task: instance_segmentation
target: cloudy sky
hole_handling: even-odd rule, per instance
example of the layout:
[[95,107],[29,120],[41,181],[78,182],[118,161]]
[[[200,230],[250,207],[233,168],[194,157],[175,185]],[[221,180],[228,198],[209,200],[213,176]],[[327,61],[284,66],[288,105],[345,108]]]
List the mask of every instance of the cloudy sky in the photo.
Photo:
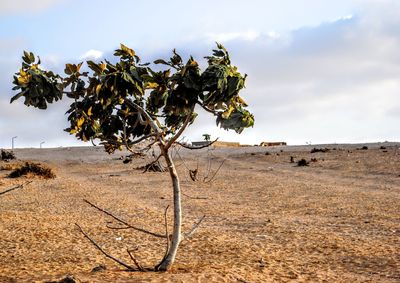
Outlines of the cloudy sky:
[[11,147],[11,136],[17,136],[16,147],[38,147],[43,140],[48,147],[82,144],[62,130],[67,127],[65,112],[69,101],[53,105],[46,111],[25,107],[22,100],[9,104],[12,93],[12,75],[19,69],[22,50],[30,50],[40,55],[44,66],[62,72],[65,62],[78,62],[86,58],[97,59],[112,57],[112,51],[122,42],[132,48],[146,61],[168,56],[173,47],[185,56],[192,55],[199,60],[210,53],[215,41],[223,43],[231,53],[232,61],[243,72],[248,74],[247,88],[242,92],[256,118],[255,126],[239,135],[216,128],[213,118],[204,113],[186,133],[187,140],[199,140],[205,132],[221,139],[253,144],[263,141],[286,141],[290,144],[389,141],[400,141],[400,1],[380,0],[373,1],[365,0],[304,0],[194,1],[172,0],[167,1],[91,0],[0,0],[0,147]]

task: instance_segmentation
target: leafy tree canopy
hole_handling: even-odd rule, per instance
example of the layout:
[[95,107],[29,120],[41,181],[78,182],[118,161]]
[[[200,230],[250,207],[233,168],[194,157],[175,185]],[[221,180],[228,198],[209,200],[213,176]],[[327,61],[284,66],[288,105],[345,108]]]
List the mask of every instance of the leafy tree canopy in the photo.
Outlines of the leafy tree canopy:
[[11,99],[11,103],[21,97],[25,98],[25,105],[46,110],[47,104],[62,99],[64,95],[74,100],[67,111],[70,126],[65,130],[82,140],[100,139],[109,154],[125,145],[129,146],[140,140],[155,135],[155,129],[165,137],[175,134],[187,120],[191,124],[197,115],[194,111],[196,105],[215,115],[217,125],[227,130],[232,129],[239,133],[245,128],[254,125],[254,116],[246,109],[247,105],[238,92],[244,88],[246,76],[241,74],[231,63],[228,51],[219,43],[211,56],[205,57],[208,61],[208,67],[202,72],[197,62],[192,56],[185,63],[179,54],[174,50],[172,56],[169,60],[160,59],[153,62],[163,66],[160,71],[154,71],[148,63],[141,64],[140,59],[132,49],[122,44],[113,54],[118,58],[117,63],[113,64],[106,60],[99,62],[87,61],[87,71],[82,71],[83,62],[76,64],[66,64],[63,76],[41,69],[40,58],[29,52],[24,51],[22,67],[14,77],[14,90],[20,91]]

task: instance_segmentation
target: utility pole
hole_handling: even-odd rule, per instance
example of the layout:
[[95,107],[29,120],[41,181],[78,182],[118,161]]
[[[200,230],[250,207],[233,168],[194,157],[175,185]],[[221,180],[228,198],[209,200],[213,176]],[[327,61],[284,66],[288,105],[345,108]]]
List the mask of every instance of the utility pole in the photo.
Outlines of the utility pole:
[[46,143],[43,141],[40,143],[40,150],[42,148],[42,144]]
[[14,136],[13,138],[12,136],[12,149],[14,149],[14,141],[17,137],[18,136]]

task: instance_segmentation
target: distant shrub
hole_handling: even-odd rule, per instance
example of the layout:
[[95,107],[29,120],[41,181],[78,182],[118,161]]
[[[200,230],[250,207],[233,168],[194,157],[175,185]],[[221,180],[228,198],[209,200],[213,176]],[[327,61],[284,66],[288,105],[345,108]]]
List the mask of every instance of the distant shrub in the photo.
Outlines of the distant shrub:
[[309,162],[304,159],[301,159],[297,162],[297,166],[309,166]]
[[324,152],[324,153],[329,151],[329,149],[327,148],[314,148],[309,152],[311,153]]
[[14,169],[8,176],[10,178],[17,178],[22,176],[31,175],[42,177],[46,179],[51,179],[56,177],[56,176],[51,169],[42,165],[34,163],[28,162],[26,162],[26,163],[18,168]]
[[16,158],[14,153],[11,151],[1,150],[1,160],[2,160],[6,161],[11,160]]

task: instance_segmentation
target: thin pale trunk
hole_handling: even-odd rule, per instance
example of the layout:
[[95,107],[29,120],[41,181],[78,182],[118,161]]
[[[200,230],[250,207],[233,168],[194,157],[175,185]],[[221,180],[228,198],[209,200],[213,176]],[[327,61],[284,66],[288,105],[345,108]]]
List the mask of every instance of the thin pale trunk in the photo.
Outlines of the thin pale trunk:
[[173,230],[170,247],[166,255],[159,265],[157,266],[157,270],[162,271],[166,271],[171,267],[174,262],[180,242],[182,237],[181,232],[182,214],[180,185],[179,180],[175,166],[169,153],[165,149],[161,147],[161,151],[166,161],[170,175],[172,180],[173,188],[174,214],[174,223]]

